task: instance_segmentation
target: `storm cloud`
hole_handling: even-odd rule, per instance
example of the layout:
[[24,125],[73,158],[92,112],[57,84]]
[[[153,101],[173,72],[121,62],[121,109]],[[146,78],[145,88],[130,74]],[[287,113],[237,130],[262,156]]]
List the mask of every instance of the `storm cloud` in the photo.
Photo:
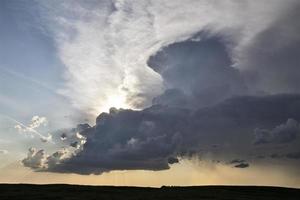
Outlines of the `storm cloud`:
[[[225,39],[218,36],[209,36],[209,33],[197,33],[196,35],[188,41],[172,44],[164,48],[156,54],[150,57],[148,61],[148,64],[151,68],[162,76],[166,89],[165,93],[153,99],[153,103],[156,103],[164,105],[183,106],[198,108],[214,104],[220,102],[228,97],[245,94],[247,89],[238,70],[232,67],[233,62],[228,52]],[[193,40],[195,36],[199,40]]]
[[288,119],[286,123],[277,126],[272,130],[260,129],[256,129],[254,135],[255,133],[255,139],[254,144],[258,144],[275,143],[286,143],[293,142],[298,136],[300,132],[300,127],[298,122],[292,119]]
[[252,90],[256,92],[277,93],[300,93],[299,81],[300,71],[299,66],[300,60],[299,56],[300,50],[300,38],[299,34],[300,28],[300,21],[295,19],[300,17],[299,11],[300,5],[296,3],[294,6],[289,8],[287,12],[281,13],[281,17],[277,19],[268,27],[255,36],[251,44],[240,52],[241,57],[236,64],[236,67],[241,69],[244,73],[246,82],[250,85]]
[[[76,106],[94,112],[96,107],[111,106],[109,99],[111,91],[117,91],[117,99],[128,102],[129,107],[141,109],[112,108],[98,115],[95,126],[83,125],[69,132],[61,132],[57,137],[61,142],[77,149],[69,157],[63,157],[64,154],[56,152],[50,156],[45,156],[44,151],[29,150],[28,157],[23,160],[25,166],[46,171],[86,174],[99,174],[113,170],[167,170],[173,164],[180,164],[180,160],[195,156],[200,159],[218,160],[227,163],[236,158],[242,158],[232,163],[235,168],[247,168],[252,166],[260,155],[276,154],[280,145],[279,151],[287,156],[289,152],[299,152],[300,96],[298,74],[300,62],[298,54],[300,50],[300,26],[296,19],[299,2],[293,1],[284,4],[278,1],[266,9],[270,12],[262,11],[261,3],[253,4],[248,1],[241,3],[230,1],[228,8],[223,3],[212,5],[214,13],[229,15],[220,26],[215,16],[197,15],[202,11],[195,0],[184,4],[184,9],[195,11],[183,13],[183,19],[189,19],[176,24],[168,14],[168,6],[155,3],[149,5],[145,3],[119,2],[112,4],[105,4],[105,14],[112,12],[108,17],[98,23],[106,27],[99,37],[98,43],[84,43],[89,36],[100,32],[86,31],[95,18],[99,20],[96,9],[90,14],[88,20],[83,20],[84,27],[69,26],[80,32],[75,44],[60,38],[65,45],[60,47],[62,59],[65,63],[70,74],[65,92]],[[99,52],[99,56],[91,60],[88,54],[80,54],[87,48]],[[251,20],[256,13],[259,19],[265,19],[260,22]],[[178,9],[178,1],[172,3],[165,3]],[[102,96],[107,105],[97,102]],[[208,22],[200,23],[204,16],[208,18]],[[84,79],[87,74],[93,74],[92,78]],[[135,30],[138,25],[142,26],[142,31]],[[76,59],[71,59],[72,52],[77,55]],[[246,13],[240,20],[237,14]],[[149,8],[148,13],[141,12],[145,8]],[[98,69],[98,65],[104,67],[102,72]],[[74,62],[82,55],[81,62]],[[104,48],[99,47],[94,44],[101,44]],[[88,59],[92,62],[82,64]],[[175,12],[177,18],[182,15]],[[188,26],[190,20],[195,22]],[[173,22],[174,26],[168,27]]]
[[[248,154],[254,152],[253,139],[254,139],[253,130],[258,127],[270,128],[290,117],[300,121],[300,95],[273,95],[271,96],[258,97],[248,96],[231,98],[213,106],[198,109],[194,111],[184,108],[156,105],[150,107],[141,111],[137,111],[126,109],[116,109],[112,108],[109,113],[103,113],[98,116],[96,120],[96,125],[92,127],[87,127],[79,133],[87,138],[80,151],[66,159],[60,160],[59,164],[46,168],[50,171],[63,172],[70,172],[84,174],[88,174],[92,173],[99,174],[113,170],[130,170],[134,169],[161,170],[169,169],[172,160],[188,158],[192,155],[203,155],[210,153],[212,159],[219,159],[226,162],[234,156],[242,156],[246,159],[250,158]],[[270,153],[270,148],[257,153]],[[214,151],[213,144],[218,144],[218,151]],[[234,162],[236,165],[248,163],[240,161]],[[297,145],[293,146],[296,150]],[[275,146],[272,150],[276,150]]]

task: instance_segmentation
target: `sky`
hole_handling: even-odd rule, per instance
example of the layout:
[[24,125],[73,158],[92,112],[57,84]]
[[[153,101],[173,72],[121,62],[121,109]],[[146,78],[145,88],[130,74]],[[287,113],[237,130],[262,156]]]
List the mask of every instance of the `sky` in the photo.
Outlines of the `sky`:
[[300,43],[299,0],[244,0],[240,1],[230,0],[172,0],[73,0],[1,0],[0,8],[0,182],[11,183],[61,183],[99,185],[128,185],[143,186],[180,185],[268,185],[300,188]]

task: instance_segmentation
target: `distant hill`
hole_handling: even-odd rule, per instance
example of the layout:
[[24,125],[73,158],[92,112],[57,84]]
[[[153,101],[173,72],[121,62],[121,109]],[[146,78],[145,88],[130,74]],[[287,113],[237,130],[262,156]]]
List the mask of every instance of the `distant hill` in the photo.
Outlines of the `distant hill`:
[[0,184],[0,200],[11,200],[15,199],[22,200],[45,200],[49,199],[54,200],[66,199],[71,200],[87,200],[91,199],[108,200],[169,200],[216,200],[271,200],[300,200],[300,189],[273,187],[251,186],[204,186],[182,187],[168,187],[164,186],[160,188],[132,187],[97,186],[61,185],[63,184],[46,185],[14,184]]

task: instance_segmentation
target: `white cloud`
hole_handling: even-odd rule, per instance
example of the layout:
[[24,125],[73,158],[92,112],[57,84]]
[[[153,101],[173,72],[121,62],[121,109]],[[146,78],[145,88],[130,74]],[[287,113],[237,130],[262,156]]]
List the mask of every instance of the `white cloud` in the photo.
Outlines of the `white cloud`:
[[38,170],[45,170],[59,164],[61,161],[69,157],[70,156],[70,152],[66,149],[64,148],[59,150],[55,152],[51,155],[47,155],[45,151],[43,149],[39,150],[37,150],[34,148],[29,148],[28,153],[26,158],[22,160],[23,165],[30,168]]
[[21,133],[36,133],[36,131],[35,129],[39,128],[41,126],[46,126],[48,122],[47,121],[46,117],[33,116],[29,124],[27,125],[23,125],[22,123],[18,122],[16,123],[19,123],[14,126],[15,130],[16,129]]
[[30,128],[34,129],[39,127],[43,125],[44,126],[48,125],[47,124],[47,119],[45,117],[33,116],[31,120],[31,123],[27,126]]
[[8,118],[10,119],[17,123],[14,127],[19,133],[31,136],[32,137],[38,136],[42,142],[52,142],[52,136],[49,132],[47,136],[45,136],[38,131],[37,130],[38,128],[42,126],[46,126],[48,123],[46,117],[33,116],[29,124],[28,125],[24,125],[24,124],[12,118]]
[[107,111],[110,106],[121,107],[143,107],[149,104],[152,98],[162,92],[164,86],[160,76],[147,67],[146,62],[149,56],[157,51],[162,47],[175,42],[183,40],[200,31],[209,28],[211,32],[227,35],[236,44],[231,53],[234,59],[240,59],[243,49],[250,43],[252,38],[271,24],[284,9],[290,5],[287,1],[275,0],[270,4],[269,0],[257,1],[241,1],[227,0],[223,1],[195,0],[182,1],[178,0],[146,0],[136,1],[116,0],[114,1],[101,1],[96,3],[92,1],[39,1],[39,8],[45,17],[43,23],[53,36],[57,46],[59,56],[66,67],[65,80],[66,78],[66,87],[59,92],[70,98],[74,106],[96,116],[102,111]]
[[34,148],[30,148],[29,150],[26,158],[22,160],[22,162],[24,165],[24,166],[36,169],[45,168],[47,167],[46,160],[47,162],[47,156],[44,150],[40,150],[38,151]]

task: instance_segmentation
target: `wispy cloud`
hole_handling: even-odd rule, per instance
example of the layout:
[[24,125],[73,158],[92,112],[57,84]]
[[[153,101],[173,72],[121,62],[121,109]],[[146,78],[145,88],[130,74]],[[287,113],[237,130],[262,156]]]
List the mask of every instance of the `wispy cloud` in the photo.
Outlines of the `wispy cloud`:
[[55,90],[55,89],[46,84],[42,82],[27,76],[26,76],[23,74],[12,70],[7,67],[5,68],[0,66],[0,71],[1,71],[16,78],[24,80],[27,82],[33,83],[35,86],[44,90],[46,90],[45,89],[53,94],[58,95],[59,95]]
[[6,115],[1,115],[4,117],[12,121],[17,124],[13,127],[20,133],[25,134],[33,136],[31,137],[38,136],[41,140],[43,142],[49,142],[53,143],[51,134],[47,133],[49,134],[46,136],[44,136],[44,135],[35,129],[39,128],[40,126],[44,126],[47,124],[47,120],[45,117],[33,116],[30,123],[27,125],[26,125],[15,119],[11,117]]

